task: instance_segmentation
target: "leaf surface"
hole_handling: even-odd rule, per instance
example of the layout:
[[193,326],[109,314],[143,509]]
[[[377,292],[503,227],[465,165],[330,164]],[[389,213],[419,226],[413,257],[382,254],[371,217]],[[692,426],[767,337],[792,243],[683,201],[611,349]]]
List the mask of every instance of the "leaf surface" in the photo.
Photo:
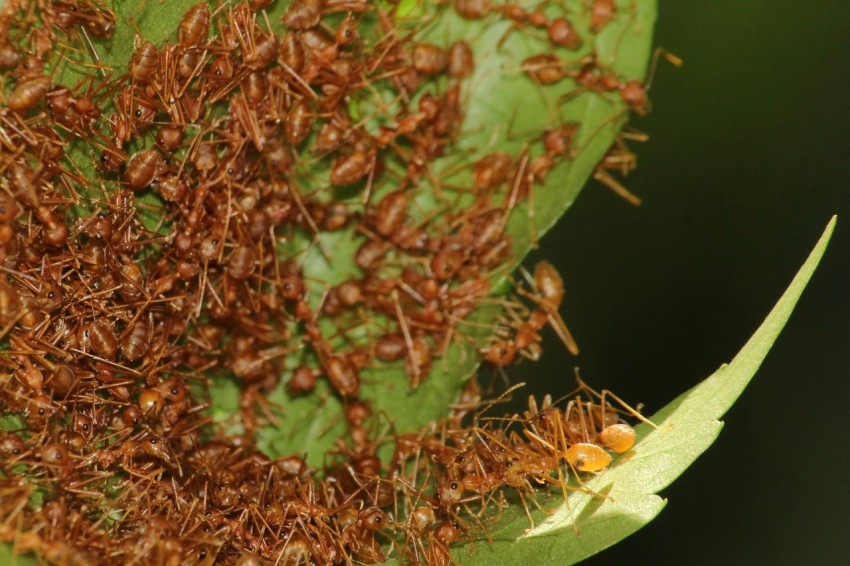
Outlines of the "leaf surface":
[[[477,543],[473,555],[467,547],[455,550],[454,555],[464,566],[517,563],[527,560],[556,564],[571,564],[595,554],[628,536],[650,522],[668,502],[656,494],[678,477],[715,441],[723,425],[718,419],[731,407],[758,369],[787,321],[825,251],[836,222],[834,217],[787,289],[755,333],[729,364],[725,364],[703,382],[678,397],[650,418],[659,428],[654,429],[644,423],[636,428],[638,439],[633,449],[617,458],[610,468],[586,483],[585,487],[599,496],[575,491],[569,497],[567,506],[562,501],[549,515],[539,512],[532,513],[537,525],[530,530],[528,517],[514,505],[491,532],[493,544]],[[551,509],[554,499],[548,499],[541,504]]]
[[[440,185],[471,186],[474,161],[499,149],[517,157],[526,147],[532,157],[542,151],[538,135],[557,124],[576,121],[581,124],[571,158],[556,164],[543,185],[536,185],[530,198],[515,205],[505,228],[512,238],[512,259],[491,277],[495,286],[532,249],[536,242],[569,208],[620,131],[628,113],[617,95],[583,92],[557,103],[560,96],[577,91],[571,79],[545,87],[533,83],[519,67],[527,57],[552,50],[542,32],[511,28],[511,24],[493,15],[470,22],[459,17],[453,9],[422,3],[423,12],[437,14],[418,38],[446,47],[459,38],[468,41],[475,55],[475,70],[462,91],[465,117],[456,148],[435,163],[436,179],[426,183],[431,190],[417,201],[421,218],[446,206],[431,195],[441,193]],[[480,364],[476,348],[489,334],[500,309],[488,307],[474,314],[474,324],[461,324],[463,338],[452,343],[445,358],[435,361],[433,371],[417,389],[411,390],[402,365],[389,365],[364,371],[362,378],[362,396],[372,404],[374,412],[384,414],[397,431],[413,431],[445,416],[448,406]],[[314,397],[290,400],[281,389],[270,396],[280,407],[280,423],[260,432],[260,445],[274,454],[306,452],[310,463],[319,464],[323,453],[344,430],[341,403],[321,386]],[[580,34],[588,39],[581,51],[556,50],[564,62],[575,61],[595,51],[600,62],[624,80],[646,76],[656,11],[656,0],[641,0],[623,4],[622,15],[595,37],[590,34],[586,17],[575,21]],[[363,239],[354,235],[324,245],[343,260],[329,263],[316,252],[304,264],[305,272],[315,280],[336,283],[359,272],[345,257],[354,252]],[[563,3],[568,14],[586,14],[583,1],[571,0]],[[374,189],[379,193],[396,188],[385,181]],[[457,212],[468,202],[463,200],[452,209]],[[520,1],[520,6],[533,7],[535,2]]]
[[[415,213],[420,218],[461,211],[472,199],[457,196],[445,187],[471,187],[473,164],[483,156],[504,150],[518,162],[544,153],[539,135],[546,129],[569,121],[581,124],[568,158],[557,161],[544,183],[535,185],[527,200],[504,197],[513,208],[505,228],[512,240],[512,256],[491,278],[495,289],[572,204],[626,122],[627,110],[616,91],[605,93],[580,89],[571,78],[546,87],[535,83],[520,69],[525,58],[554,51],[543,29],[514,24],[494,11],[480,21],[460,19],[449,2],[407,1],[396,10],[395,26],[414,35],[414,41],[428,41],[444,47],[461,38],[470,44],[475,57],[475,71],[462,87],[463,124],[455,142],[433,165],[433,173],[419,188]],[[375,413],[385,414],[396,430],[409,432],[444,416],[462,387],[479,366],[478,347],[489,335],[499,308],[481,308],[470,323],[460,326],[457,339],[419,387],[411,391],[402,364],[385,365],[362,372],[362,397],[370,402]],[[656,8],[656,0],[620,1],[617,15],[600,34],[590,33],[586,1],[570,0],[546,8],[549,18],[568,15],[585,44],[576,51],[555,48],[554,52],[573,71],[592,54],[601,67],[624,81],[644,78],[648,66]],[[116,28],[112,40],[92,40],[100,69],[93,68],[94,53],[79,53],[59,66],[56,79],[71,86],[82,83],[92,72],[115,79],[127,71],[131,53],[140,41],[175,43],[180,18],[195,0],[175,0],[165,5],[156,2],[116,3]],[[269,396],[274,422],[259,431],[259,445],[271,455],[306,453],[309,463],[320,466],[324,454],[345,431],[341,402],[323,381],[311,396],[291,399],[283,387],[289,375],[284,374],[280,387]],[[305,238],[293,238],[281,245],[283,254],[298,257],[305,248],[309,250],[301,262],[305,275],[313,284],[313,303],[317,303],[325,286],[361,276],[351,258],[365,238],[352,230],[321,235],[315,247]],[[299,164],[299,179],[309,191],[328,186],[329,161],[309,159]],[[69,153],[84,176],[95,180],[94,160],[102,150],[71,140]],[[234,387],[224,379],[215,379],[210,395],[214,405],[233,406]],[[276,33],[284,32],[279,19],[290,2],[278,0],[267,9],[268,22]],[[365,115],[387,102],[376,88],[373,100],[360,101],[353,109]],[[391,175],[378,178],[373,191],[378,195],[396,189]],[[443,77],[422,91],[445,91],[449,83]],[[158,228],[158,216],[149,213],[142,221],[150,228]],[[363,340],[380,334],[380,325],[374,325],[362,333]],[[538,2],[523,0],[511,3],[530,10],[538,6]],[[298,351],[287,359],[288,369],[300,362]],[[340,193],[333,196],[356,203],[359,197]],[[157,197],[146,194],[147,204],[156,206]],[[84,205],[77,212],[89,214]]]

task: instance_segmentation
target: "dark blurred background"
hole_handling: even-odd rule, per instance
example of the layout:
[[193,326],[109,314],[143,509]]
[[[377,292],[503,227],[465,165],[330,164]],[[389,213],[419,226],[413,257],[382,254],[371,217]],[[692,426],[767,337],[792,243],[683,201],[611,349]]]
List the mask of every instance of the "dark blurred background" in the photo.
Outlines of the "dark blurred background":
[[832,214],[840,218],[829,250],[786,328],[751,385],[727,415],[718,441],[680,478],[662,493],[669,503],[657,519],[635,535],[588,561],[592,564],[652,563],[657,564],[847,564],[850,547],[850,422],[845,415],[850,399],[850,30],[850,1],[802,2],[795,0],[660,1],[656,43],[685,59],[681,70],[661,63],[650,93],[655,111],[632,124],[652,137],[647,144],[632,144],[641,165],[624,183],[645,201],[636,209],[594,181],[526,264],[543,256],[556,264],[566,280],[567,298],[562,312],[583,350],[576,360],[549,335],[543,363],[521,365],[512,375],[533,382],[530,392],[565,392],[573,388],[573,366],[578,365],[589,384],[611,389],[633,403],[643,402],[649,415],[730,360],[765,317],[811,249]]

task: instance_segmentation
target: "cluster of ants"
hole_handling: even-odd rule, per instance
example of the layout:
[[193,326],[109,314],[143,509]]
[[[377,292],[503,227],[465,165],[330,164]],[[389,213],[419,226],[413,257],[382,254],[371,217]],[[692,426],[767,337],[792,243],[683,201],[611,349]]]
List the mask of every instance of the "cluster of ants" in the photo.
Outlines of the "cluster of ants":
[[[151,434],[139,439],[128,425],[112,424],[112,436],[126,439],[101,448],[89,440],[94,424],[79,412],[72,423],[81,432],[40,447],[18,433],[7,433],[0,441],[2,455],[0,539],[15,544],[14,552],[33,551],[52,564],[86,565],[111,561],[146,564],[309,564],[380,563],[392,558],[410,564],[453,564],[450,543],[488,534],[488,527],[516,497],[534,526],[529,501],[545,512],[535,497],[535,489],[551,485],[561,488],[566,506],[568,491],[586,491],[580,477],[606,469],[615,455],[629,452],[636,439],[635,430],[623,421],[620,410],[579,380],[579,389],[562,408],[546,398],[540,408],[532,397],[526,412],[508,417],[481,417],[486,410],[477,411],[470,422],[465,416],[482,405],[475,380],[470,382],[452,416],[422,432],[397,435],[387,444],[393,450],[381,459],[380,438],[367,453],[343,446],[329,454],[324,470],[315,473],[298,455],[271,459],[240,439],[219,437],[193,441],[192,449],[177,455],[178,447]],[[368,413],[358,401],[348,407],[349,418],[360,423]],[[645,421],[637,412],[623,404],[626,410]],[[568,482],[571,474],[579,484]]]
[[[572,158],[578,123],[557,124],[528,143],[543,146],[538,156],[495,151],[474,161],[471,186],[440,186],[435,163],[456,145],[463,119],[463,86],[475,69],[472,48],[462,39],[446,47],[417,40],[415,25],[395,17],[393,2],[380,8],[362,0],[294,0],[273,17],[278,0],[194,4],[181,17],[172,40],[156,46],[137,31],[132,53],[124,68],[106,66],[99,52],[123,22],[100,0],[7,0],[0,9],[0,70],[4,99],[0,112],[0,333],[5,342],[0,379],[0,538],[51,563],[275,564],[379,562],[393,556],[413,562],[450,563],[449,545],[475,526],[486,532],[487,513],[504,505],[503,488],[512,488],[524,500],[534,487],[601,470],[634,443],[634,432],[606,400],[586,387],[562,409],[548,404],[503,421],[462,420],[480,400],[471,380],[464,409],[422,434],[397,434],[378,443],[369,399],[360,398],[361,373],[382,365],[399,365],[413,388],[423,383],[474,310],[490,296],[492,279],[513,257],[506,225],[512,209],[558,162]],[[496,18],[545,33],[553,52],[527,58],[521,69],[540,86],[572,78],[580,89],[618,93],[639,114],[648,109],[644,84],[620,79],[585,56],[578,64],[564,64],[554,50],[577,50],[583,42],[568,18],[485,0],[456,0],[454,8],[462,19]],[[344,402],[349,441],[341,439],[320,473],[298,456],[271,458],[255,449],[254,432],[269,421],[268,393],[283,386],[291,397],[313,393],[320,379]],[[551,325],[572,352],[579,351],[558,312],[564,293],[561,277],[543,261],[518,289],[489,341],[478,346],[481,357],[497,367],[539,356],[542,328]],[[241,386],[241,431],[224,431],[210,416],[208,373],[225,369]],[[350,277],[324,284],[306,273],[308,255],[332,263],[341,260],[323,241],[356,242]],[[634,167],[632,155],[621,142],[600,162],[596,176],[623,193],[604,169]],[[617,14],[614,2],[594,0],[588,9],[589,33],[600,33]],[[431,197],[439,204],[430,212],[423,202]]]

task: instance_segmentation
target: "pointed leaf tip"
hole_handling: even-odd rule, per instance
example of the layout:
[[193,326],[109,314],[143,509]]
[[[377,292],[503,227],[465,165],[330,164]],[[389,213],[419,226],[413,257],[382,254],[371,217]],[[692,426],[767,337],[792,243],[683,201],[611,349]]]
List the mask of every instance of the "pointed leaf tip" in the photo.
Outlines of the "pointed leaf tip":
[[[538,526],[531,530],[524,512],[517,512],[496,526],[491,534],[493,542],[476,545],[473,553],[467,548],[454,549],[453,556],[462,564],[488,565],[544,560],[548,563],[573,564],[601,551],[632,534],[651,521],[666,506],[667,500],[655,495],[683,472],[714,442],[723,426],[719,419],[739,396],[761,364],[783,327],[824,254],[836,223],[834,216],[799,271],[760,327],[728,366],[724,365],[709,378],[677,398],[652,417],[659,429],[643,425],[636,427],[639,439],[633,450],[619,457],[607,471],[587,482],[584,486],[600,496],[577,492],[570,495],[569,506],[562,504],[548,515],[538,511],[532,513]],[[551,499],[542,504],[551,509]]]

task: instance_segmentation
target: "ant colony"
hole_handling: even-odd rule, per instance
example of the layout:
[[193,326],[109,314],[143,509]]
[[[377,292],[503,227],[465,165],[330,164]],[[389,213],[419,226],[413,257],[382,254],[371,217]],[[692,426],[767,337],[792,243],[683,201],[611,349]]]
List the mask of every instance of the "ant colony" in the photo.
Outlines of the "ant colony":
[[[496,402],[517,391],[483,392],[475,379],[453,385],[457,400],[440,421],[401,430],[378,389],[388,382],[396,400],[428,387],[456,349],[493,370],[541,355],[541,335],[550,327],[573,355],[579,348],[559,313],[565,290],[559,273],[545,260],[513,281],[508,296],[496,286],[518,262],[517,225],[533,224],[533,196],[555,169],[577,158],[593,132],[577,121],[555,121],[515,143],[471,154],[462,129],[477,70],[475,36],[449,42],[428,30],[435,20],[448,17],[456,28],[497,26],[505,33],[486,50],[508,50],[517,36],[537,43],[539,53],[517,60],[511,72],[535,90],[560,85],[555,107],[582,96],[609,101],[614,122],[649,111],[646,83],[619,75],[588,47],[614,24],[635,20],[636,7],[605,1],[522,3],[458,0],[428,6],[359,0],[219,0],[173,9],[180,2],[81,0],[5,0],[0,8],[0,184],[0,364],[0,541],[51,564],[336,564],[384,562],[448,564],[458,559],[452,544],[484,538],[507,504],[523,505],[532,526],[539,496],[566,497],[636,443],[626,416],[643,418],[607,392],[597,393],[585,384],[559,402],[530,400],[526,411],[495,417]],[[259,447],[262,431],[285,429],[288,407],[309,402],[341,408],[323,419],[335,431],[319,453]],[[608,172],[628,173],[636,163],[623,134],[596,166],[594,176],[634,203],[640,202]],[[221,379],[233,385],[232,413],[221,417],[214,388]],[[499,317],[476,317],[481,307],[498,307]]]

